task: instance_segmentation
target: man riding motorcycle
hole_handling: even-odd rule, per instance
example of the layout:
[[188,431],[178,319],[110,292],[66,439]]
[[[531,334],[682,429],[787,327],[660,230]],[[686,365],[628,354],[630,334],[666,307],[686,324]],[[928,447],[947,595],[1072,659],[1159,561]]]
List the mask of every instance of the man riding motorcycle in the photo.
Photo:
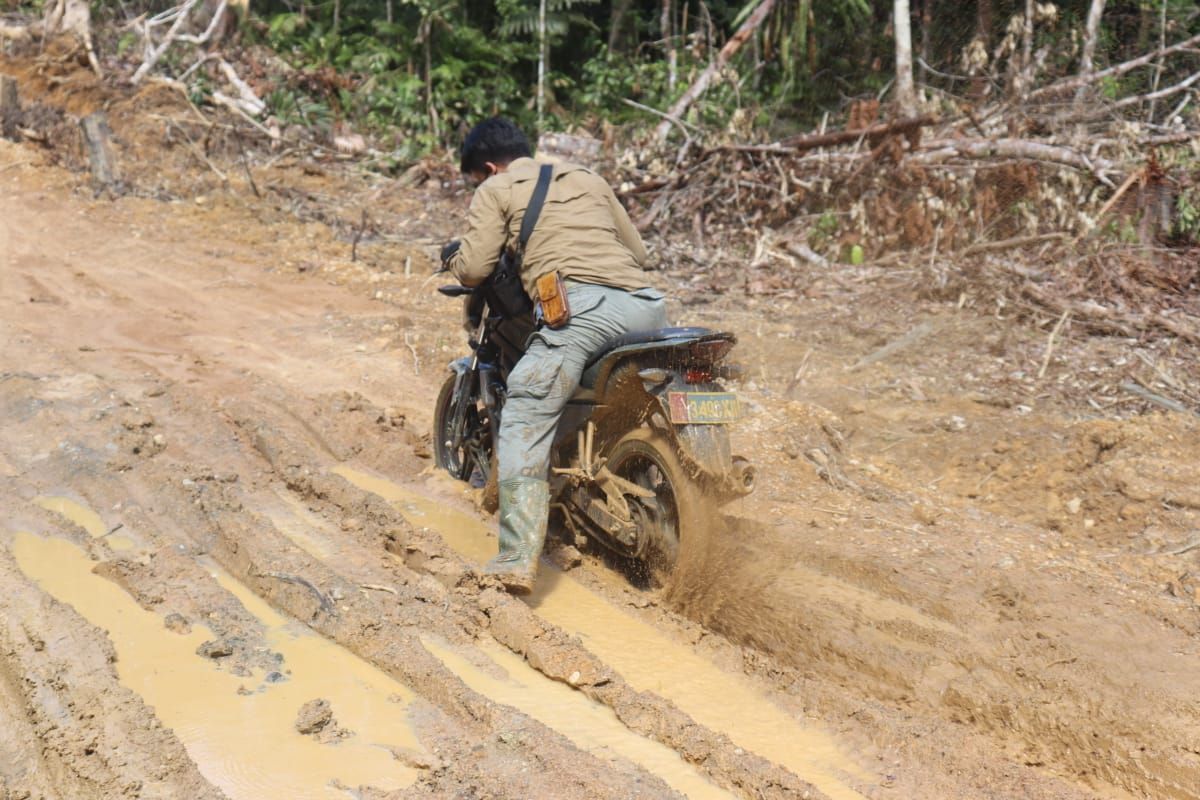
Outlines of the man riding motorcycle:
[[[531,336],[525,353],[508,377],[508,390],[498,436],[499,553],[484,566],[484,573],[496,576],[511,593],[531,593],[546,533],[549,509],[548,475],[551,445],[564,407],[576,389],[587,362],[612,338],[629,332],[662,328],[666,323],[664,294],[650,283],[644,272],[647,253],[638,233],[606,181],[581,165],[555,163],[536,224],[524,247],[519,276],[528,296],[550,308],[557,290],[565,290],[568,318],[541,325]],[[505,248],[513,248],[534,195],[542,165],[533,160],[529,141],[516,125],[501,117],[479,122],[464,138],[460,171],[477,185],[469,210],[467,233],[443,248],[442,262],[465,286],[478,286],[492,274]]]

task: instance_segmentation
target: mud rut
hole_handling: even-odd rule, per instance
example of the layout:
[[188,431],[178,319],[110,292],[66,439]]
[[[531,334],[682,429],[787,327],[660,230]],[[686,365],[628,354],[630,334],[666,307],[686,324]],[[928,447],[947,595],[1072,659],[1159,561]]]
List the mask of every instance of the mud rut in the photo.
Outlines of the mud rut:
[[[314,276],[279,271],[293,243],[219,208],[207,214],[144,200],[97,204],[75,193],[66,173],[22,167],[0,178],[0,497],[6,512],[0,543],[0,797],[989,797],[1200,796],[1200,681],[1195,608],[1160,601],[1150,579],[1080,554],[1053,533],[907,487],[886,458],[872,471],[854,471],[846,454],[812,468],[778,455],[779,418],[800,453],[839,436],[829,412],[797,403],[761,415],[741,443],[767,476],[756,501],[729,508],[726,560],[667,609],[661,597],[635,591],[597,557],[566,573],[549,566],[540,593],[522,603],[477,578],[470,567],[495,544],[467,491],[432,472],[423,435],[449,346],[459,347],[453,308],[427,304],[428,289],[413,277],[397,310]],[[390,333],[405,324],[442,331],[418,360]]]

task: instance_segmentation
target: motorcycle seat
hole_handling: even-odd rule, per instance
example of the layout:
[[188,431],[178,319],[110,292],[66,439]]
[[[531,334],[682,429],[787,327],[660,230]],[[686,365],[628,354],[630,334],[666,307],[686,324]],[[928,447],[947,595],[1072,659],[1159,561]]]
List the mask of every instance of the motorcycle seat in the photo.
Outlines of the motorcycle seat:
[[587,364],[589,368],[612,351],[625,346],[654,343],[673,340],[698,338],[710,335],[714,333],[711,329],[700,327],[668,327],[664,328],[644,331],[634,331],[614,337],[605,343],[598,352],[592,355]]
[[659,329],[630,332],[613,338],[606,342],[588,361],[580,382],[582,388],[587,389],[594,388],[604,357],[621,348],[626,347],[664,342],[684,341],[714,335],[714,330],[701,327],[666,327]]

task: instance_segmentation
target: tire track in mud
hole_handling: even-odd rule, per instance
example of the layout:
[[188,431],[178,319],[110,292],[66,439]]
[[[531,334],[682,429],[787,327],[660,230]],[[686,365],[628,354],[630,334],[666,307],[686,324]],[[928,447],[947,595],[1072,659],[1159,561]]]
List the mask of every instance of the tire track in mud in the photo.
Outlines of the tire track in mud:
[[[413,687],[433,707],[425,716],[422,733],[438,757],[409,759],[426,774],[415,791],[437,796],[469,786],[494,793],[583,798],[629,796],[633,784],[654,797],[678,796],[656,776],[610,757],[603,762],[576,749],[558,734],[519,714],[470,691],[422,647],[419,636],[436,632],[448,641],[470,644],[453,618],[438,626],[446,592],[438,583],[421,581],[402,605],[359,596],[358,586],[290,547],[267,523],[242,509],[229,485],[214,481],[209,491],[196,490],[200,517],[193,519],[200,547],[242,574],[261,595],[310,622],[334,640],[343,639]],[[196,563],[194,545],[167,544],[126,559],[95,539],[91,542],[106,559],[97,566],[149,610],[178,605],[178,584],[188,585],[191,599],[184,602],[191,618],[207,619],[219,593],[207,572]],[[238,653],[249,658],[258,648],[252,635],[232,636],[227,620],[214,658]],[[160,502],[183,512],[191,503],[192,494],[160,485],[153,487]],[[332,614],[312,593],[317,585],[338,603]],[[62,556],[43,563],[47,575],[59,575]],[[101,648],[100,655],[111,663],[116,658],[111,649]],[[112,481],[107,494],[125,489],[121,481]],[[381,572],[366,570],[358,577],[380,579]],[[141,538],[162,541],[159,535],[143,530]],[[429,614],[416,608],[426,599],[431,600]],[[294,581],[278,580],[286,576],[312,576]],[[23,609],[11,619],[31,619]],[[122,591],[100,578],[88,579]],[[41,596],[32,586],[24,595]],[[69,583],[88,582],[63,575]],[[393,583],[397,596],[406,586]],[[175,742],[181,760],[191,765]],[[244,664],[233,668],[246,675]],[[172,493],[183,495],[171,503]],[[158,724],[147,711],[147,721]]]
[[557,627],[539,618],[523,603],[500,590],[494,582],[482,579],[433,532],[419,532],[390,504],[337,475],[322,473],[311,452],[305,453],[303,437],[262,421],[263,416],[242,403],[226,405],[226,409],[242,428],[252,433],[254,442],[292,491],[304,498],[319,500],[366,524],[351,533],[359,535],[366,546],[386,549],[400,557],[406,568],[393,561],[391,569],[421,572],[452,588],[450,597],[460,597],[476,616],[476,630],[486,631],[548,678],[571,685],[595,701],[610,707],[626,726],[679,752],[686,761],[696,764],[716,782],[755,797],[821,797],[825,794],[782,768],[736,746],[725,734],[711,731],[656,695],[635,690],[608,665]]
[[[3,535],[0,551],[0,675],[7,713],[15,717],[17,727],[6,732],[9,736],[25,729],[34,748],[22,747],[25,758],[0,765],[0,788],[19,798],[25,794],[87,798],[162,796],[184,796],[204,800],[218,800],[225,796],[205,781],[172,731],[165,729],[139,696],[119,683],[112,667],[117,657],[104,633],[90,626],[73,608],[52,599],[27,578],[8,551],[9,537]],[[10,505],[9,525],[15,521],[23,527],[56,527],[50,516],[27,515]]]
[[[652,691],[708,727],[731,739],[734,744],[795,772],[832,797],[859,797],[847,784],[867,779],[829,736],[797,721],[777,708],[735,676],[725,674],[653,628],[613,608],[608,602],[584,588],[572,577],[547,568],[526,605],[538,619],[583,639],[591,652],[618,671],[640,691]],[[386,481],[340,465],[333,472],[395,504],[413,525],[422,524],[450,545],[455,554],[473,564],[484,562],[494,546],[482,524],[472,516],[440,507],[436,502]]]
[[[183,225],[175,241],[116,248],[107,224],[133,212],[114,206],[87,206],[92,218],[75,218],[84,204],[49,196],[25,211],[18,200],[0,198],[15,219],[57,219],[77,237],[96,242],[94,266],[47,237],[15,235],[11,245],[33,257],[40,285],[62,303],[6,306],[0,324],[6,351],[0,390],[5,437],[0,443],[0,491],[15,507],[38,494],[74,490],[102,512],[120,502],[130,537],[167,566],[166,549],[187,543],[171,575],[209,577],[183,568],[204,551],[225,547],[209,513],[192,504],[205,493],[216,517],[231,503],[265,512],[254,521],[306,552],[279,523],[274,477],[283,475],[295,488],[279,492],[312,506],[344,536],[331,556],[306,553],[336,572],[333,585],[349,588],[356,604],[365,590],[386,610],[394,595],[353,586],[358,579],[398,590],[406,579],[431,608],[441,602],[453,648],[485,631],[513,637],[513,651],[565,683],[553,631],[527,627],[529,618],[476,582],[438,539],[406,526],[395,509],[321,473],[331,454],[407,480],[421,469],[408,452],[412,434],[377,426],[368,408],[358,429],[331,432],[308,412],[331,408],[319,392],[357,387],[381,404],[426,386],[395,368],[395,353],[349,358],[368,322],[397,309],[371,309],[344,290],[264,274],[247,259],[225,263],[186,241],[202,229]],[[903,516],[907,500],[803,489],[803,502],[850,503],[846,524],[812,538],[785,527],[755,542],[748,560],[794,559],[803,568],[771,575],[761,605],[700,606],[690,612],[712,631],[753,648],[738,656],[759,686],[774,688],[794,713],[820,694],[815,712],[848,738],[914,736],[899,748],[904,769],[930,773],[890,790],[900,796],[1079,798],[1109,793],[1106,783],[1151,797],[1196,798],[1200,760],[1194,744],[1200,710],[1184,691],[1193,679],[1161,669],[1181,690],[1144,690],[1129,676],[1169,641],[1161,656],[1171,668],[1194,655],[1186,624],[1174,638],[1153,636],[1156,606],[1128,591],[1117,574],[1068,574],[1020,551],[1022,576],[992,567],[1007,553],[983,541],[969,560],[956,538],[1012,538],[1009,549],[1046,540],[978,517],[948,515],[916,539],[885,530],[857,506]],[[687,738],[694,723],[634,691],[591,682],[578,693],[621,708],[629,728],[674,737],[672,748],[731,786],[747,765],[708,741]],[[539,740],[499,742],[475,725],[465,738],[490,737],[486,755],[442,768],[429,764],[408,796],[439,796],[525,764]],[[270,538],[256,563],[260,591],[304,616],[321,605],[312,589],[265,573],[290,574],[272,561],[276,540]],[[106,572],[150,608],[168,573],[152,578],[144,565]],[[261,423],[296,446],[266,471],[248,434]],[[430,700],[425,742],[464,738],[460,719]],[[72,762],[88,726],[74,723],[44,749],[44,760]],[[1104,641],[1088,647],[1070,614],[1093,614]],[[762,611],[762,622],[788,629],[789,636],[749,636],[745,618]],[[254,400],[227,427],[219,409],[236,395]],[[312,323],[333,307],[344,308],[351,325]],[[218,588],[196,592],[196,609],[223,604]],[[174,274],[165,282],[144,268],[155,259]],[[51,405],[98,393],[56,415]],[[312,585],[336,605],[319,569]],[[23,292],[21,283],[0,273],[0,288]],[[0,661],[16,677],[25,663],[2,656]],[[122,402],[157,414],[149,425]],[[387,382],[367,383],[370,371],[390,370]],[[943,572],[927,576],[921,548]],[[1111,668],[1134,647],[1130,668]],[[781,470],[781,481],[804,477],[794,468]],[[152,441],[159,430],[167,435],[165,453]],[[238,337],[255,337],[254,348],[239,349]],[[784,512],[806,520],[803,508],[786,505]],[[3,384],[22,384],[21,397],[8,393]],[[619,785],[634,786],[627,768]],[[1069,783],[1078,776],[1096,790]],[[404,564],[383,554],[387,545]]]

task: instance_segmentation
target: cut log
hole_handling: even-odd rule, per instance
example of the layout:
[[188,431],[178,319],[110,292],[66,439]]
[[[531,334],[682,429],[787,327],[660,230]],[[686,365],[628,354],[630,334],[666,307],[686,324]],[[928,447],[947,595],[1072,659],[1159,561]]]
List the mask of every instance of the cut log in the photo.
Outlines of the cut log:
[[18,95],[18,84],[15,78],[8,76],[0,75],[0,137],[15,141],[20,138],[19,130],[21,123],[21,114]]
[[865,128],[836,131],[828,133],[799,135],[783,139],[778,145],[798,152],[853,142],[861,138],[872,142],[886,135],[901,134],[907,137],[920,128],[935,123],[938,118],[927,115],[918,117],[874,125]]
[[111,144],[111,130],[104,112],[95,112],[79,120],[87,148],[94,183],[97,188],[108,188],[113,186],[117,179],[116,164]]

